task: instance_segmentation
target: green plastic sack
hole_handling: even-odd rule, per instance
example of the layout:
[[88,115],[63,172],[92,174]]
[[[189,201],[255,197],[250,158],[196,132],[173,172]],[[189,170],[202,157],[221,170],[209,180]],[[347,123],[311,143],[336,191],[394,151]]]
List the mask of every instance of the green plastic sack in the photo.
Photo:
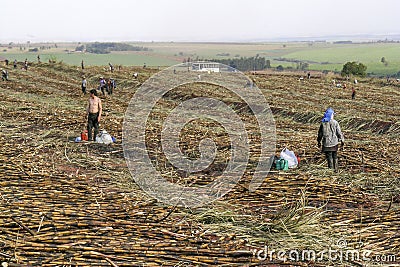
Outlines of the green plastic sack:
[[276,169],[279,170],[284,170],[284,171],[289,169],[288,166],[288,160],[281,158],[277,160],[275,164],[276,164]]

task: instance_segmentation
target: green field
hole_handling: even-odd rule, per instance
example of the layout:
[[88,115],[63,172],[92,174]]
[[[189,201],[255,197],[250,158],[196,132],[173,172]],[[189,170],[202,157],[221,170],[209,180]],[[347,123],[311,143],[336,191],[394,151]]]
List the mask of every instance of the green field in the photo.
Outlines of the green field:
[[[284,55],[285,58],[314,61],[321,63],[319,64],[311,64],[310,68],[320,70],[328,69],[340,71],[343,64],[348,61],[358,61],[368,66],[367,72],[378,74],[392,74],[400,71],[400,44],[374,44],[369,44],[334,45],[328,45],[325,47],[311,47],[298,51]],[[386,67],[381,61],[381,57],[384,57],[388,63]],[[329,62],[329,64],[321,64],[324,62]]]
[[[168,42],[162,43],[151,42],[147,43],[132,43],[132,45],[148,47],[150,51],[140,52],[113,52],[109,54],[94,54],[73,52],[78,43],[71,43],[57,44],[56,48],[53,43],[51,48],[37,52],[25,52],[30,48],[39,47],[44,44],[29,44],[15,45],[10,49],[6,44],[1,47],[0,57],[7,58],[11,61],[15,59],[22,62],[26,57],[29,61],[36,62],[39,53],[42,61],[46,62],[50,59],[55,59],[73,65],[79,65],[82,59],[86,65],[106,65],[110,62],[117,65],[141,66],[145,64],[149,66],[169,66],[180,63],[189,58],[193,60],[214,59],[222,59],[240,57],[252,57],[258,55],[270,60],[273,68],[279,65],[296,69],[297,63],[292,61],[303,61],[309,63],[309,70],[320,70],[341,71],[343,64],[349,61],[358,61],[368,66],[367,73],[378,75],[394,75],[400,71],[400,43],[371,43],[349,44],[337,44],[321,42],[315,42],[311,43],[303,42],[273,43],[180,43]],[[386,65],[381,62],[382,56],[388,61]]]

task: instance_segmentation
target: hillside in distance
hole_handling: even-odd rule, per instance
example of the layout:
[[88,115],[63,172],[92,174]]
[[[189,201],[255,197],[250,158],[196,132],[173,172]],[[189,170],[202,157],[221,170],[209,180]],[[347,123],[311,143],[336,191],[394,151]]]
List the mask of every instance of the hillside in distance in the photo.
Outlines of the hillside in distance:
[[[400,52],[400,43],[396,41],[386,40],[362,42],[350,41],[307,40],[294,42],[287,41],[283,42],[211,43],[174,42],[160,43],[156,42],[116,43],[40,43],[36,44],[30,43],[19,44],[17,43],[3,44],[0,53],[0,57],[4,59],[23,61],[26,57],[29,61],[36,62],[39,54],[42,62],[54,61],[61,61],[68,64],[79,66],[82,60],[88,65],[106,65],[110,62],[115,65],[136,66],[171,66],[189,60],[214,60],[262,57],[270,61],[271,69],[280,66],[288,70],[296,70],[305,66],[304,70],[312,70],[340,72],[344,64],[349,61],[361,62],[367,66],[367,72],[372,76],[395,76],[400,77],[400,61],[397,56]],[[96,44],[115,44],[108,49],[104,49],[98,54],[89,52],[101,51],[91,48]]]

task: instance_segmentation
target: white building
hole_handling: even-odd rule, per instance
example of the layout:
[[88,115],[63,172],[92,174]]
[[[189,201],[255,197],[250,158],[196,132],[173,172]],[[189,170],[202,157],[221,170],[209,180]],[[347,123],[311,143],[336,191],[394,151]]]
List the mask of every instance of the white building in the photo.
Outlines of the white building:
[[191,65],[191,70],[193,71],[210,72],[220,72],[220,63],[210,62],[192,62]]

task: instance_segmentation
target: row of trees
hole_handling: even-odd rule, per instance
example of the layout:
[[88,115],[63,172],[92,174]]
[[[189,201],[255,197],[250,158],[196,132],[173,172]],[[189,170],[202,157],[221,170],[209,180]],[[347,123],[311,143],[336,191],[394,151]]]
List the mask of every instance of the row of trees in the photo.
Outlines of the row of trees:
[[[148,51],[150,50],[146,47],[138,46],[133,46],[129,44],[112,42],[96,42],[94,43],[86,44],[86,51],[90,53],[101,54],[107,54],[111,52],[112,51]],[[84,51],[85,49],[85,45],[81,45],[75,48],[76,51]]]
[[266,57],[261,57],[255,56],[257,57],[245,57],[230,59],[216,59],[212,60],[212,61],[221,63],[242,71],[254,71],[263,70],[269,68],[271,68],[270,62],[271,61],[264,58]]

